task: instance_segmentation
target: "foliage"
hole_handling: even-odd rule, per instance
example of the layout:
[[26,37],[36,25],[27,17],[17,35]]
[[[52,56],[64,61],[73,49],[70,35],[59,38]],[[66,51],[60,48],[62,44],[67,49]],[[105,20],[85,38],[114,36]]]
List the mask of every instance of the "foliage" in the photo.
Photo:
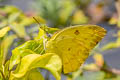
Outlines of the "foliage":
[[[44,25],[39,26],[39,27],[34,24],[36,23],[32,17],[34,16],[40,23],[46,23],[54,27],[60,27],[77,24],[83,24],[88,23],[89,19],[92,20],[92,18],[88,17],[91,13],[94,17],[96,13],[92,13],[88,12],[87,16],[86,17],[87,8],[90,7],[90,2],[91,0],[43,0],[36,0],[34,7],[37,9],[40,16],[38,16],[38,14],[34,12],[30,12],[30,14],[25,13],[23,12],[19,9],[13,6],[4,6],[0,7],[0,80],[44,80],[44,78],[42,74],[41,68],[45,69],[52,73],[52,75],[57,79],[55,80],[60,80],[61,78],[62,67],[63,65],[60,57],[53,53],[45,53],[46,51],[46,46],[45,48],[46,42],[50,40],[51,35],[53,35],[56,31],[59,32],[58,30],[60,29],[56,28],[50,28]],[[116,80],[120,80],[120,71],[109,67],[101,54],[101,52],[97,51],[93,54],[94,63],[86,64],[82,65],[82,67],[78,70],[77,71],[70,74],[66,74],[68,80]],[[97,48],[101,51],[103,51],[115,48],[119,48],[120,46],[120,32],[118,32],[117,37],[118,37],[116,41],[112,42],[111,42],[107,44],[101,48]],[[111,24],[118,24],[119,27],[119,14],[117,18],[116,17],[116,16],[111,18],[109,22]],[[98,11],[102,9],[97,8],[97,12]],[[39,30],[38,36],[36,32],[38,31]],[[10,58],[11,52],[12,49],[12,55]],[[92,10],[94,10],[93,7]]]
[[[118,0],[113,1],[113,0],[103,2],[105,1],[101,0],[71,0],[58,0],[60,1],[56,0],[35,0],[34,4],[33,5],[33,6],[36,10],[40,16],[42,16],[45,20],[46,18],[47,23],[51,26],[56,27],[60,27],[77,24],[82,24],[91,23],[95,24],[98,23],[107,22],[112,25],[115,24],[117,24],[118,27],[120,24],[120,7],[119,9],[120,5],[120,1]],[[113,10],[111,10],[111,6],[112,8],[116,7],[117,12]],[[115,3],[115,6],[109,4],[112,4]]]
[[57,27],[66,26],[74,24],[84,24],[88,22],[88,19],[81,9],[79,9],[75,2],[72,0],[58,0],[60,1],[56,0],[35,0],[35,3],[33,5],[38,12],[40,16],[41,16],[45,19],[46,19],[48,24],[52,26]]
[[[9,27],[10,27],[12,32],[15,33],[16,36],[17,34],[18,38],[24,38],[26,40],[31,39],[29,38],[33,35],[28,35],[28,33],[26,31],[26,27],[30,26],[32,24],[36,23],[33,18],[32,16],[36,15],[34,14],[28,15],[24,13],[20,10],[17,8],[13,6],[4,6],[0,8],[0,24],[1,22],[0,28],[2,28],[9,25]],[[40,17],[37,17],[41,23],[45,23],[45,20]],[[35,31],[37,31],[36,29]]]
[[[1,79],[6,80],[26,80],[30,79],[35,80],[36,78],[44,80],[44,79],[40,72],[40,69],[37,68],[43,68],[51,72],[56,79],[57,80],[61,80],[61,78],[62,64],[64,67],[64,73],[69,73],[74,71],[77,70],[80,65],[79,66],[75,65],[74,67],[78,67],[72,70],[68,70],[69,67],[67,64],[64,64],[65,59],[64,56],[59,56],[61,55],[57,52],[62,52],[59,50],[55,53],[56,49],[53,45],[54,44],[48,44],[51,43],[56,43],[55,45],[57,46],[59,42],[57,43],[57,36],[58,38],[58,40],[61,36],[65,36],[64,35],[63,33],[67,33],[67,32],[71,33],[71,31],[73,32],[77,31],[74,29],[78,29],[79,30],[78,33],[75,33],[73,37],[72,35],[70,36],[74,38],[76,34],[78,35],[80,30],[81,33],[81,31],[88,30],[88,32],[95,33],[95,34],[100,36],[99,39],[99,40],[94,41],[96,42],[100,41],[105,34],[105,30],[102,28],[101,28],[98,26],[89,25],[85,26],[77,26],[69,28],[64,29],[57,33],[52,36],[50,40],[50,38],[49,34],[52,34],[58,30],[60,29],[52,28],[48,28],[47,26],[43,25],[41,25],[38,36],[35,37],[34,40],[30,40],[12,50],[12,55],[10,59],[7,59],[8,49],[11,45],[13,42],[14,38],[16,38],[16,35],[7,35],[7,37],[5,37],[5,35],[1,36],[5,38],[2,41],[0,45],[1,45],[0,49],[1,53],[0,54],[1,58],[0,63],[1,64],[0,69],[1,75]],[[82,60],[82,64],[88,56],[87,57],[84,53],[83,55],[81,58],[77,58],[81,60],[82,59],[83,61]],[[1,32],[5,32],[4,35],[9,29],[3,28],[1,31]],[[6,44],[6,41],[7,43],[9,39],[9,44]],[[93,47],[87,46],[90,47],[91,50],[96,44]],[[99,37],[97,36],[95,36],[95,39]],[[82,50],[82,48],[81,46],[79,50]],[[75,57],[72,54],[68,56],[72,56]],[[69,43],[64,44],[67,46],[68,44]],[[62,55],[66,53],[61,53]],[[101,33],[101,35],[97,34],[100,33]],[[91,35],[92,34],[86,36],[86,37]],[[70,41],[70,40],[71,39],[67,40]],[[60,49],[60,45],[59,48],[57,48]],[[87,43],[86,46],[88,45]],[[52,49],[50,48],[53,47]],[[76,44],[78,44],[77,42]],[[68,68],[66,68],[67,66]],[[97,30],[94,30],[95,29]]]
[[[40,74],[40,70],[36,68],[39,68],[37,67],[47,69],[49,71],[55,76],[56,80],[60,80],[61,78],[60,74],[62,66],[62,63],[60,58],[56,55],[52,53],[44,54],[42,53],[45,53],[45,48],[44,40],[46,44],[46,40],[49,39],[46,34],[42,28],[46,28],[44,29],[48,31],[48,32],[52,34],[55,31],[59,29],[51,28],[47,28],[47,26],[42,26],[39,30],[39,35],[33,40],[28,41],[23,44],[24,45],[19,46],[16,48],[12,50],[12,55],[10,59],[11,60],[7,60],[7,54],[9,53],[8,50],[11,45],[13,42],[14,38],[16,38],[16,35],[7,35],[2,41],[0,45],[1,45],[0,50],[0,69],[1,75],[0,73],[1,79],[6,80],[29,80],[27,79],[35,80],[35,78],[44,80],[43,76]],[[4,27],[0,32],[5,31],[6,33],[7,29],[4,30]],[[16,64],[18,64],[16,68],[15,70],[14,68]],[[9,39],[9,44],[6,44],[6,41],[7,43]]]

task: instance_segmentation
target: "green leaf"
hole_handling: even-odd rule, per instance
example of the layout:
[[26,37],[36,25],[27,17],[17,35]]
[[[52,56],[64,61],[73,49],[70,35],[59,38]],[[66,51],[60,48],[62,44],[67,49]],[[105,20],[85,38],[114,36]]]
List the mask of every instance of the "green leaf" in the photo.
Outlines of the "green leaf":
[[9,49],[10,51],[10,47],[16,37],[15,35],[10,35],[6,37],[2,40],[0,47],[0,70],[3,71],[4,76],[7,77],[8,77],[9,72],[8,74],[8,68],[9,62],[7,61],[6,63],[6,59]]
[[20,62],[20,58],[21,58],[29,54],[40,54],[44,53],[44,48],[43,44],[41,40],[32,40],[28,41],[18,47],[13,50],[12,51],[12,55],[10,61],[10,71],[12,69],[14,65],[18,64]]
[[21,63],[17,66],[17,69],[13,72],[10,74],[16,78],[20,78],[24,76],[27,72],[35,68],[39,68],[38,67],[46,69],[50,71],[56,79],[56,80],[60,80],[61,79],[60,74],[61,69],[62,65],[61,59],[59,58],[60,57],[52,53],[47,53],[49,54],[42,54],[44,55],[36,54],[31,54],[26,56],[21,59]]
[[36,69],[34,69],[30,71],[26,74],[28,75],[26,80],[44,80],[44,78],[40,72]]
[[85,80],[83,76],[79,75],[81,76],[75,77],[77,78],[73,80]]
[[13,76],[11,76],[9,80],[44,80],[44,78],[37,68],[35,69],[33,69],[27,72],[26,75],[22,76],[24,77],[18,78],[17,78]]
[[116,80],[120,80],[120,75],[118,75],[116,79]]
[[111,42],[107,44],[108,45],[103,46],[102,50],[105,51],[103,50],[108,50],[113,48],[117,48],[116,42]]
[[7,26],[8,22],[6,19],[3,19],[0,24],[0,28],[2,28],[6,26]]
[[12,22],[10,26],[11,28],[19,37],[24,38],[28,35],[27,34],[25,30],[24,26],[21,25],[17,23],[13,22],[13,24]]
[[20,15],[20,12],[18,12],[16,13],[10,14],[8,18],[8,23],[10,24],[16,20],[16,18],[17,20]]
[[2,40],[0,47],[1,45],[0,54],[0,62],[1,60],[3,65],[4,64],[6,59],[6,57],[8,53],[8,51],[13,42],[16,37],[16,35],[10,35],[6,37]]
[[[61,4],[63,5],[59,5],[63,8],[60,10],[60,18],[62,22],[66,23],[66,22],[69,18],[71,14],[72,13],[74,8],[75,8],[75,4],[70,0],[69,1],[67,0],[62,0],[65,1]],[[71,5],[72,5],[72,6],[71,7]],[[63,15],[64,15],[64,16],[63,17]]]
[[10,29],[10,27],[5,27],[1,29],[0,30],[0,37],[3,37]]
[[81,10],[79,10],[75,12],[73,16],[72,23],[73,24],[84,24],[88,22],[88,18],[85,16],[83,11]]
[[0,71],[0,80],[2,80],[2,75]]
[[83,75],[85,79],[86,80],[104,80],[105,74],[104,72],[100,71],[96,72],[85,72],[87,73]]
[[72,79],[75,80],[82,80],[82,75],[81,77],[82,71],[82,69],[81,69],[77,70],[77,71],[72,73]]
[[1,78],[0,76],[0,80],[4,80]]
[[3,72],[6,79],[10,78],[9,77],[9,61],[10,63],[9,59],[5,64],[4,66],[3,64],[4,70],[3,71],[5,72]]
[[[2,66],[4,66],[6,59],[7,55],[11,45],[16,37],[15,35],[10,35],[6,37],[1,41],[0,48],[0,70],[4,69],[3,68]],[[9,43],[8,44],[8,42],[9,42]]]
[[[107,50],[120,47],[120,37],[118,37],[116,41],[115,42],[111,42],[104,46],[103,46],[102,50],[105,51],[103,50]],[[119,32],[118,31],[118,36],[119,36]]]
[[87,71],[85,72],[84,70],[83,74],[79,74],[78,76],[74,77],[74,79],[72,80],[104,80],[105,76],[105,73],[101,71]]
[[5,5],[7,6],[4,7],[4,11],[10,14],[13,13],[21,11],[20,10],[14,6]]
[[32,17],[28,17],[24,16],[23,20],[19,23],[23,26],[27,26],[30,25],[34,23],[34,19]]

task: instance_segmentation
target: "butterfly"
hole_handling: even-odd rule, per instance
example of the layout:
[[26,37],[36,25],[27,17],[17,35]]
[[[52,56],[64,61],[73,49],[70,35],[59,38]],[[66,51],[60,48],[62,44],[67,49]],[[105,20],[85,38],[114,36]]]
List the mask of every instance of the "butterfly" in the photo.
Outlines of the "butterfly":
[[78,70],[79,68],[85,61],[88,57],[90,52],[98,43],[106,34],[106,30],[103,28],[99,26],[95,25],[76,25],[78,26],[74,26],[68,27],[66,28],[61,30],[52,36],[50,40],[47,42],[46,47],[46,52],[49,53],[54,53],[58,55],[61,59],[62,60],[63,68],[64,73],[68,73]]

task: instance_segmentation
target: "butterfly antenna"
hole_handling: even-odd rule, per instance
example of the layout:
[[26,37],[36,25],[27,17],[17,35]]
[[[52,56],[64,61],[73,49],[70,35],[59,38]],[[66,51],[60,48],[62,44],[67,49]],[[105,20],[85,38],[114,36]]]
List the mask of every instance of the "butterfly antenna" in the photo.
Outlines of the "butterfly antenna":
[[[41,25],[38,20],[34,17],[32,18],[37,22],[40,27],[41,28],[42,28]],[[47,34],[49,33],[45,31],[45,27],[43,27],[43,29]]]
[[32,18],[37,22],[40,27],[41,27],[41,25],[38,20],[34,17]]

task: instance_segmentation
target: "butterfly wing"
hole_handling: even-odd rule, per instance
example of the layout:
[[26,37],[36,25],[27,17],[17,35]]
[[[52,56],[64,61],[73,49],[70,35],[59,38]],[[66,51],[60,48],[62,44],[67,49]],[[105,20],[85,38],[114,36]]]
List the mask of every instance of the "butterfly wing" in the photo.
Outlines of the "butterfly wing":
[[80,65],[84,63],[86,59],[89,55],[89,53],[96,45],[104,36],[106,33],[106,31],[102,28],[98,26],[92,25],[84,25],[86,26],[82,25],[84,26],[77,26],[69,27],[65,29],[62,30],[53,36],[49,42],[48,41],[47,47],[47,51],[49,52],[53,52],[59,55],[62,60],[63,64],[63,68],[65,74],[66,73],[72,72],[76,70],[80,67]]

